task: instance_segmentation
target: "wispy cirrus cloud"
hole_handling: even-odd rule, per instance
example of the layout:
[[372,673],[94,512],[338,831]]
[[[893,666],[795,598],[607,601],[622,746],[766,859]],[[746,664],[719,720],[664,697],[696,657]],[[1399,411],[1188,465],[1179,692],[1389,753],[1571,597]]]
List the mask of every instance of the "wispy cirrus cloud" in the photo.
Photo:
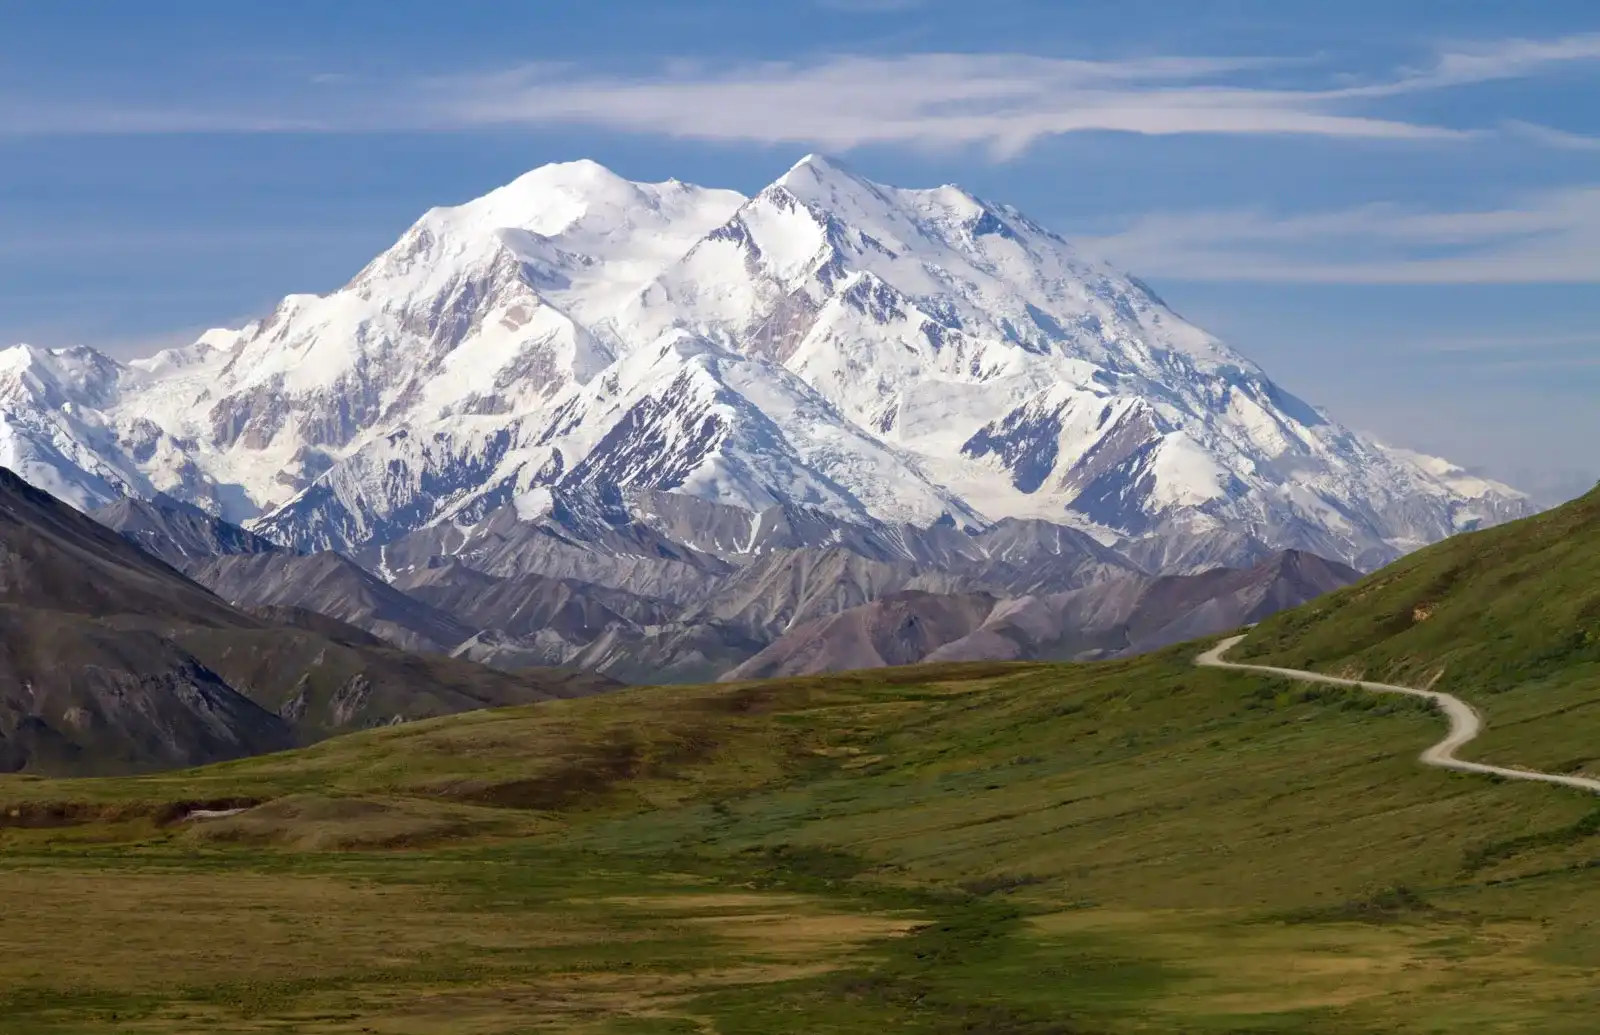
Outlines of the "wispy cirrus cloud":
[[1498,207],[1456,211],[1422,210],[1393,205],[1374,205],[1308,214],[1278,215],[1256,209],[1153,214],[1142,217],[1121,232],[1084,241],[1085,247],[1121,265],[1149,275],[1191,280],[1374,284],[1600,283],[1600,185],[1534,192]]
[[[1539,75],[1559,67],[1600,59],[1600,33],[1536,41],[1517,39],[1447,48],[1420,65],[1355,84],[1335,73],[1332,84],[1289,88],[1258,85],[1261,71],[1297,66],[1297,62],[1274,59],[1178,56],[1104,61],[1060,59],[1014,54],[918,54],[884,57],[832,57],[808,63],[773,63],[725,68],[688,67],[653,76],[573,77],[570,70],[538,67],[438,81],[434,110],[447,121],[483,126],[577,124],[703,140],[817,144],[838,150],[869,144],[984,145],[1004,159],[1045,138],[1089,130],[1140,134],[1291,135],[1357,139],[1462,140],[1494,131],[1490,127],[1448,126],[1385,115],[1382,102],[1411,94]],[[1542,143],[1571,146],[1558,129],[1547,128]]]
[[188,134],[263,134],[301,132],[326,132],[336,128],[336,123],[308,112],[257,110],[219,106],[208,108],[98,100],[61,100],[45,98],[8,98],[0,95],[0,136],[69,136]]
[[535,67],[495,75],[437,82],[434,109],[442,120],[476,126],[576,124],[702,140],[810,144],[843,151],[871,143],[932,146],[985,145],[1001,158],[1014,156],[1042,138],[1084,131],[1112,131],[1152,135],[1193,134],[1296,134],[1330,137],[1397,139],[1461,139],[1470,132],[1345,110],[1321,94],[1228,85],[1227,78],[1264,66],[1261,60],[1174,57],[1102,62],[1009,55],[919,54],[894,57],[841,57],[810,64],[778,63],[641,78],[575,79],[555,69]]
[[1504,124],[1504,128],[1514,135],[1543,146],[1557,150],[1584,152],[1600,152],[1600,138],[1558,129],[1543,125],[1519,120],[1512,120]]
[[[1404,95],[1535,75],[1600,57],[1600,34],[1540,41],[1512,40],[1446,49],[1418,65],[1361,81],[1313,62],[1251,57],[1173,56],[1088,60],[994,53],[919,53],[881,56],[837,55],[806,61],[722,64],[679,60],[647,73],[608,75],[548,64],[479,73],[398,79],[324,77],[280,92],[253,88],[249,104],[205,101],[190,106],[0,98],[0,134],[441,131],[569,126],[706,141],[809,145],[841,151],[871,144],[927,147],[982,146],[999,158],[1013,157],[1044,138],[1093,131],[1154,135],[1288,135],[1348,139],[1454,141],[1504,131],[1492,126],[1443,125],[1386,111],[1387,102]],[[1574,149],[1577,136],[1550,126],[1516,130],[1527,140]],[[822,0],[856,8],[904,0]],[[196,92],[200,96],[229,96],[220,89]],[[1284,86],[1286,68],[1298,86]]]
[[1481,43],[1464,43],[1453,46],[1441,53],[1431,67],[1401,80],[1417,88],[1434,88],[1520,78],[1543,72],[1552,67],[1600,60],[1600,33],[1584,33],[1544,40],[1513,39]]

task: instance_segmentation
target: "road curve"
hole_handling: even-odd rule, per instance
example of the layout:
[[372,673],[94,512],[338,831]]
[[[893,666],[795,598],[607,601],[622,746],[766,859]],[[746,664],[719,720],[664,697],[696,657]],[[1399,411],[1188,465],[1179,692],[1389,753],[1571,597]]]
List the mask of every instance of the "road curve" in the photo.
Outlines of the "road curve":
[[1456,751],[1477,737],[1482,729],[1482,719],[1469,705],[1451,694],[1402,686],[1336,677],[1300,670],[1223,661],[1223,655],[1246,637],[1241,635],[1227,639],[1197,657],[1194,662],[1200,666],[1259,673],[1304,681],[1356,688],[1378,693],[1401,694],[1430,700],[1448,717],[1450,728],[1446,738],[1422,752],[1420,759],[1423,764],[1456,771],[1499,776],[1504,778],[1561,785],[1600,794],[1600,779],[1507,768],[1457,759]]

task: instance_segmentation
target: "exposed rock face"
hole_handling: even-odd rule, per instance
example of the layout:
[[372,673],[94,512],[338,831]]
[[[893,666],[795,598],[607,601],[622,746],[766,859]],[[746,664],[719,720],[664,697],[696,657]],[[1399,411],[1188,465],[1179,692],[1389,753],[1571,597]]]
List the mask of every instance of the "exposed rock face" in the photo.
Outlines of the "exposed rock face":
[[725,676],[724,680],[742,680],[910,664],[921,661],[939,647],[966,636],[981,625],[995,607],[997,599],[985,594],[934,594],[917,591],[904,591],[887,595],[869,604],[806,622]]
[[271,541],[190,505],[165,496],[158,496],[150,501],[127,496],[107,506],[91,512],[96,521],[121,534],[144,551],[189,574],[219,556],[280,552],[282,548]]
[[[250,612],[361,647],[379,642],[481,662],[508,671],[554,666],[584,669],[632,682],[701,681],[726,675],[891,663],[891,659],[1054,658],[1142,649],[1235,626],[1339,583],[1348,569],[1304,554],[1274,555],[1249,535],[1219,531],[1128,540],[1110,548],[1078,529],[1033,519],[1006,519],[983,528],[893,526],[868,518],[853,523],[795,503],[752,512],[687,496],[646,490],[600,493],[553,490],[499,509],[470,528],[429,528],[367,555],[392,581],[387,583],[335,553],[226,552],[207,561],[194,555],[205,548],[232,552],[242,541],[217,519],[180,512],[209,532],[181,537],[194,577]],[[1171,580],[1150,575],[1133,557],[1195,576]],[[882,639],[902,614],[916,634],[901,642]],[[991,609],[963,628],[973,600],[987,601]],[[306,714],[304,697],[293,697],[279,713]],[[1237,557],[1249,571],[1226,569]]]
[[1217,569],[1203,574],[1165,577],[1127,576],[1056,594],[1001,600],[982,594],[898,593],[833,615],[802,623],[726,675],[729,681],[923,662],[986,660],[1059,660],[1078,656],[1138,653],[1239,627],[1348,584],[1360,577],[1353,569],[1293,550],[1273,556],[1249,570]]
[[239,608],[252,609],[281,605],[311,610],[373,634],[398,647],[415,652],[446,653],[475,633],[476,629],[392,587],[344,557],[331,553],[301,555],[284,551],[223,555],[193,569],[192,577]]

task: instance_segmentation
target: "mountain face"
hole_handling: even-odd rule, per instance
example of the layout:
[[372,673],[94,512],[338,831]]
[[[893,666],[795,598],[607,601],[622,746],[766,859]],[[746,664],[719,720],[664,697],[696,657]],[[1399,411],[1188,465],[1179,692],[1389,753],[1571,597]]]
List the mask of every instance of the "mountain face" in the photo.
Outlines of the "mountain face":
[[[317,616],[243,613],[111,530],[30,485],[9,470],[0,469],[0,771],[87,775],[187,766],[295,746],[338,732],[459,711],[597,692],[616,684],[599,676],[536,670],[511,675],[454,659],[417,657],[375,644],[358,631]],[[231,560],[295,558],[276,550],[236,555]]]
[[[1111,550],[1081,531],[1039,520],[1006,518],[980,530],[844,522],[812,509],[788,503],[758,512],[651,490],[599,494],[551,490],[536,510],[527,497],[465,532],[453,526],[419,531],[372,555],[387,582],[342,555],[266,548],[248,532],[170,500],[128,501],[95,514],[124,527],[125,538],[176,554],[196,581],[268,624],[294,626],[353,648],[384,645],[465,659],[508,671],[556,666],[601,673],[630,682],[693,682],[941,660],[1056,658],[1145,650],[1251,622],[1349,582],[1357,573],[1342,565],[1294,551],[1271,555],[1247,570],[1207,562],[1266,549],[1249,537],[1223,531],[1162,538],[1157,558],[1171,569],[1193,561],[1202,572],[1157,577],[1129,558],[1145,539]],[[667,590],[661,597],[636,592],[639,584]],[[576,570],[613,584],[573,578]]]
[[55,613],[100,616],[117,614],[158,616],[190,625],[249,628],[258,625],[164,563],[138,549],[113,532],[25,482],[13,472],[0,467],[0,604]]
[[889,594],[875,601],[806,622],[724,676],[726,682],[914,664],[945,644],[965,638],[980,627],[999,602],[987,594],[936,594],[912,590]]
[[[296,295],[242,330],[209,332],[193,346],[122,366],[90,350],[12,349],[0,356],[0,459],[80,508],[163,492],[302,552],[339,549],[381,572],[395,549],[419,563],[493,525],[545,558],[525,571],[615,585],[623,573],[554,564],[561,538],[528,528],[570,499],[654,501],[626,530],[629,556],[651,559],[651,534],[690,549],[637,567],[651,597],[687,600],[735,554],[811,544],[807,520],[872,530],[863,551],[904,528],[979,532],[1008,517],[1077,527],[1101,542],[1181,539],[1188,547],[1150,547],[1147,553],[1203,556],[1224,535],[1273,549],[1300,548],[1366,568],[1454,532],[1515,517],[1531,509],[1522,495],[1433,459],[1386,447],[1348,430],[1275,384],[1260,368],[1175,313],[1138,280],[1090,260],[1020,212],[952,187],[907,191],[875,184],[814,155],[753,197],[677,183],[633,184],[588,161],[543,167],[469,204],[429,212],[343,288],[326,296]],[[504,547],[493,574],[509,575],[517,564]]]
[[1126,575],[1062,593],[1001,599],[986,593],[901,592],[799,624],[725,676],[724,680],[757,679],[916,663],[988,660],[1053,660],[1139,653],[1236,628],[1348,585],[1361,577],[1354,569],[1295,551],[1285,551],[1249,569],[1215,569],[1202,574],[1158,577]]
[[341,555],[332,552],[304,555],[283,551],[221,555],[191,571],[191,577],[237,607],[253,610],[271,607],[297,607],[311,610],[372,634],[404,650],[425,653],[446,653],[477,631],[456,618],[394,588]]
[[89,512],[96,521],[120,534],[145,552],[192,576],[195,570],[223,556],[275,553],[283,550],[277,544],[188,504],[163,496],[153,500],[125,497],[110,505]]

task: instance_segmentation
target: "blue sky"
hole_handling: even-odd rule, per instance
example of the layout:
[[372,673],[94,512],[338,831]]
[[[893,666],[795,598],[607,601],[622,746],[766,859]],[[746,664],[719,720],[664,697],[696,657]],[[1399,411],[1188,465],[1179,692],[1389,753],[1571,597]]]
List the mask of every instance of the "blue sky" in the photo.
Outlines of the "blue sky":
[[677,178],[753,192],[809,150],[840,154],[865,175],[907,187],[953,181],[1018,207],[1151,281],[1177,309],[1261,362],[1278,380],[1351,424],[1553,495],[1574,493],[1600,476],[1600,8],[1592,0],[1345,2],[1124,0],[1117,4],[1032,0],[860,0],[460,3],[34,3],[0,0],[0,342],[89,343],[128,357],[265,310],[283,293],[334,289],[429,206],[467,200],[543,162],[590,156],[635,179]]

